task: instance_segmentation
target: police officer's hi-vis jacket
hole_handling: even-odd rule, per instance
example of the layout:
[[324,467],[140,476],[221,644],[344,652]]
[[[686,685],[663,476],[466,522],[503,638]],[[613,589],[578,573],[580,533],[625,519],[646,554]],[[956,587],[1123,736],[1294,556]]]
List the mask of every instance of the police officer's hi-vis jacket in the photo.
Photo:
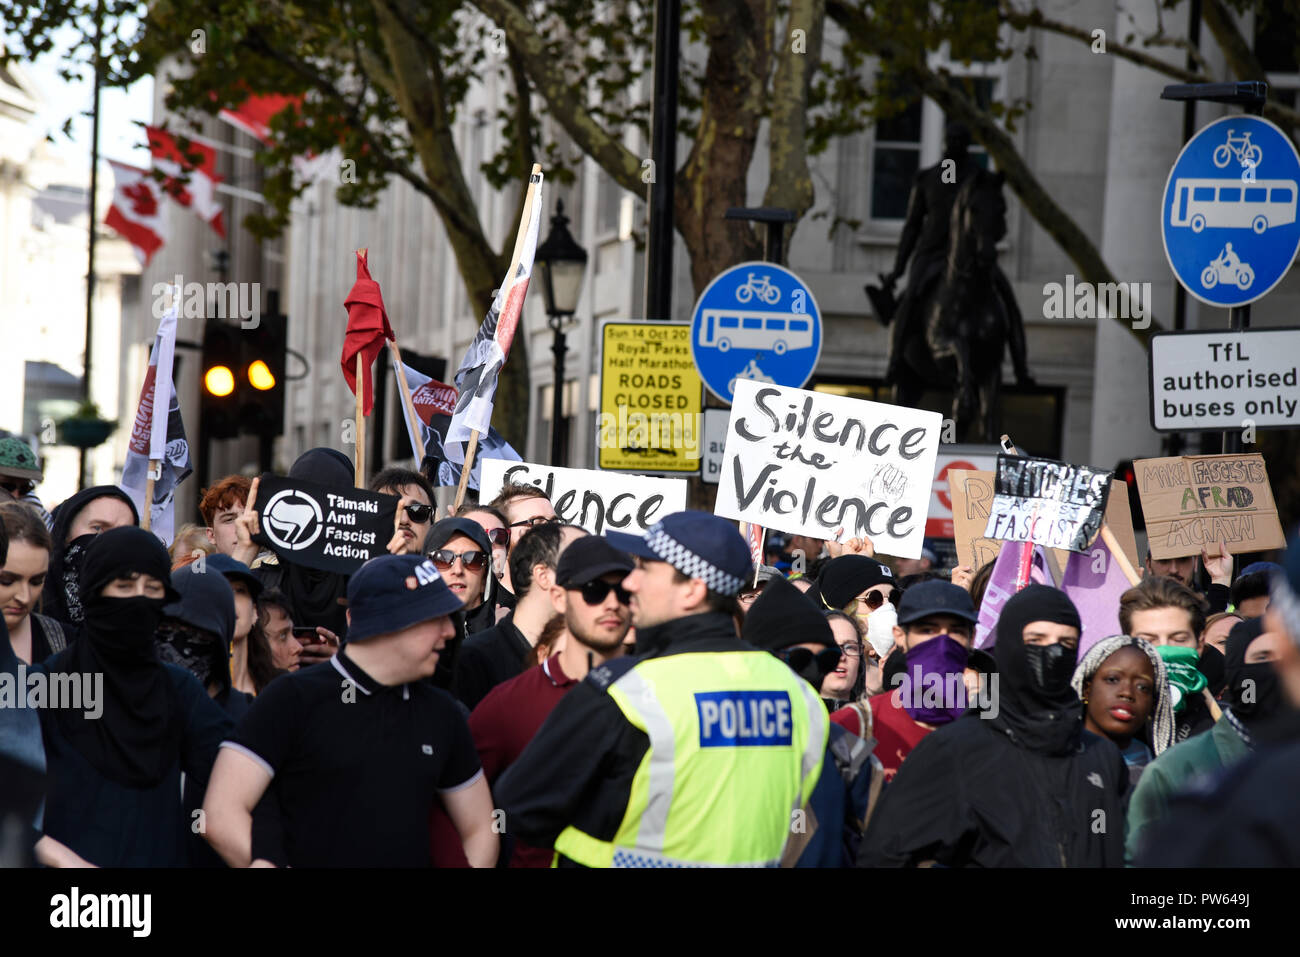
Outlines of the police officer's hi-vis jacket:
[[498,781],[495,795],[509,834],[529,844],[556,848],[558,863],[592,866],[777,866],[791,834],[791,824],[811,796],[823,767],[829,716],[816,692],[777,658],[740,640],[728,615],[706,612],[637,632],[638,657],[611,660],[563,697],[523,754]]

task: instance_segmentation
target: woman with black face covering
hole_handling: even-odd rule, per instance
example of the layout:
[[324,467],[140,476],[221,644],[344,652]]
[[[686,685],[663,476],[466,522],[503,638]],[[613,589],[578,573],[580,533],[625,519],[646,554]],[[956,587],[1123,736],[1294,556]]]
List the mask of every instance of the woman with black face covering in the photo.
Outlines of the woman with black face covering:
[[129,510],[132,525],[138,525],[138,513],[130,497],[117,486],[104,485],[88,488],[73,495],[54,510],[52,536],[53,546],[43,596],[42,614],[72,628],[69,639],[75,638],[83,617],[80,582],[80,576],[87,548],[98,533],[98,527],[81,532],[69,541],[69,535],[80,528],[76,520],[96,499],[109,498],[122,502]]
[[1195,779],[1206,778],[1245,759],[1255,749],[1254,730],[1283,711],[1285,703],[1276,670],[1267,660],[1252,647],[1262,634],[1263,620],[1258,618],[1238,622],[1230,631],[1226,642],[1225,669],[1227,684],[1221,716],[1208,731],[1178,743],[1147,766],[1130,802],[1126,844],[1130,858],[1136,858],[1143,850],[1149,832],[1167,813],[1171,796],[1187,787]]
[[927,735],[908,756],[882,797],[862,844],[858,866],[913,866],[931,861],[943,866],[1120,866],[1123,862],[1121,802],[1127,779],[1122,758],[1112,742],[1098,738],[1084,739],[1082,706],[1070,683],[1075,664],[1080,622],[1075,608],[1063,591],[1032,584],[1007,601],[998,623],[994,651],[999,667],[986,710],[972,711]]
[[83,638],[42,665],[52,686],[75,684],[82,692],[81,707],[43,708],[40,715],[50,783],[45,813],[44,834],[88,863],[99,866],[187,866],[191,863],[192,812],[181,798],[181,775],[184,771],[189,789],[201,797],[220,742],[232,729],[232,723],[188,670],[159,661],[153,640],[165,604],[180,597],[171,586],[168,554],[156,536],[135,527],[119,527],[96,536],[87,549],[80,577],[81,602],[85,613]]

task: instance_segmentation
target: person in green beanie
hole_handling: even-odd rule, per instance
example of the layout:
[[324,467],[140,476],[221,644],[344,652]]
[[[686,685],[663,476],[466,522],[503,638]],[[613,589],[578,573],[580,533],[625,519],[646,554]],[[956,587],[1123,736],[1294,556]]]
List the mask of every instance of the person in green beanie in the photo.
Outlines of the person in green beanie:
[[35,485],[42,480],[43,474],[36,457],[30,446],[18,437],[8,436],[0,439],[0,490],[14,500],[34,508],[41,517],[48,531],[54,525],[50,515],[34,492]]

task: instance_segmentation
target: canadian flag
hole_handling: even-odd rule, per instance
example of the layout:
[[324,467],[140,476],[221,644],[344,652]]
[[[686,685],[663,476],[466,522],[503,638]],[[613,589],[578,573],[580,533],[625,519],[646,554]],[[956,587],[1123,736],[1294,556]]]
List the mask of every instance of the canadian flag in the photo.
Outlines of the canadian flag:
[[143,266],[147,266],[154,253],[162,247],[167,236],[160,185],[151,175],[149,171],[109,160],[115,179],[114,198],[105,220],[105,225],[114,230],[131,244]]
[[[162,189],[181,205],[191,209],[221,237],[225,237],[223,209],[217,197],[216,186],[221,180],[215,170],[215,150],[211,147],[192,142],[185,151],[168,132],[153,126],[145,126],[154,167],[167,176]],[[197,166],[193,161],[195,157],[201,158]]]

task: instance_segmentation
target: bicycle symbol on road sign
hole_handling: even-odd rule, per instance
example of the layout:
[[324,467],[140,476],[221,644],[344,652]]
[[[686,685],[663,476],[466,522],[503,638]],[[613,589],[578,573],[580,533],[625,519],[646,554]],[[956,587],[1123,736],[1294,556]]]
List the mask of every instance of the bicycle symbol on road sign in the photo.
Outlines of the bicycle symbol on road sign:
[[1235,155],[1243,167],[1257,167],[1262,161],[1263,156],[1261,147],[1250,142],[1251,133],[1248,131],[1234,139],[1233,131],[1228,129],[1226,142],[1216,147],[1212,157],[1214,164],[1221,169],[1228,164],[1231,156]]
[[735,294],[737,301],[741,303],[747,303],[757,294],[761,300],[774,306],[781,299],[781,290],[770,282],[770,275],[764,275],[760,280],[756,280],[755,273],[749,273],[747,281],[736,289]]

